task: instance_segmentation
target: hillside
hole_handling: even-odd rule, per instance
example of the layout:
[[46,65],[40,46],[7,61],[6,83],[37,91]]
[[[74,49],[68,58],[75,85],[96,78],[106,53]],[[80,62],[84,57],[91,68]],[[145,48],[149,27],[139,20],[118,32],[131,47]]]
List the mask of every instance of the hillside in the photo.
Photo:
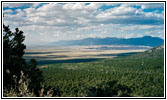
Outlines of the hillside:
[[164,45],[160,45],[160,46],[155,47],[151,49],[144,52],[135,54],[129,57],[136,58],[147,58],[145,57],[149,58],[160,57],[164,56]]
[[160,38],[156,37],[146,36],[138,38],[127,38],[129,39],[121,38],[114,37],[98,38],[88,38],[80,40],[65,40],[51,43],[48,45],[55,46],[65,46],[80,45],[141,45],[154,47],[160,45],[164,43],[164,40]]

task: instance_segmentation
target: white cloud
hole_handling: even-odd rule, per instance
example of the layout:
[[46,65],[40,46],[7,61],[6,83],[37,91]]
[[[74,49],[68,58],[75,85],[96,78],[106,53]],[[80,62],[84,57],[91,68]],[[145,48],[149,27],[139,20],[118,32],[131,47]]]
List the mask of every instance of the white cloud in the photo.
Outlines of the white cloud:
[[125,36],[121,38],[131,38],[140,37],[144,36],[141,34],[139,34],[131,33],[130,34],[126,33],[128,34],[124,33],[125,34],[127,35],[123,35]]
[[[129,37],[138,36],[143,36],[147,30],[158,30],[163,29],[162,25],[163,17],[163,13],[151,12],[145,12],[141,9],[135,8],[132,6],[136,4],[120,4],[108,3],[104,4],[100,3],[91,3],[87,5],[84,3],[68,3],[64,4],[52,3],[41,5],[41,7],[39,3],[31,4],[21,4],[19,3],[15,5],[4,5],[9,8],[25,6],[29,5],[29,7],[22,9],[21,8],[14,10],[3,10],[7,12],[15,11],[16,14],[5,13],[5,24],[21,28],[26,35],[26,43],[39,43],[52,42],[57,40],[66,39],[79,39],[89,37],[113,37],[111,36],[120,37]],[[110,6],[110,5],[114,6],[111,9],[101,10],[104,5]],[[135,30],[140,31],[142,30],[143,33],[139,33],[135,34]],[[34,39],[38,36],[38,40]],[[128,33],[130,32],[134,33],[134,34]]]
[[32,5],[32,3],[3,3],[3,7],[13,8],[20,7],[27,7]]
[[147,12],[145,12],[140,9],[135,8],[133,7],[121,5],[121,6],[106,10],[98,14],[96,17],[98,20],[96,22],[112,23],[117,24],[144,24],[142,25],[147,24],[163,24],[163,19],[164,21],[163,14],[163,13]]
[[163,31],[163,26],[151,25],[127,25],[129,26],[121,27],[121,30],[125,31],[129,31],[140,30],[151,30],[162,29]]
[[32,4],[32,7],[36,7],[40,6],[40,3],[36,3]]
[[13,8],[17,8],[20,7],[18,8],[23,7],[37,7],[41,4],[39,3],[3,3],[3,7]]
[[106,3],[103,5],[110,6],[117,6],[122,4],[120,3]]
[[124,17],[130,15],[134,15],[136,10],[135,8],[129,7],[122,6],[118,7],[114,7],[116,8],[106,10],[100,13],[95,17],[99,18],[113,18]]
[[7,10],[2,11],[5,13],[12,13],[13,11],[9,9]]
[[156,37],[164,38],[164,30],[158,29],[156,30],[150,30],[145,32],[146,35],[148,35]]
[[86,3],[69,3],[64,5],[63,4],[63,9],[68,10],[84,10],[82,9],[87,10],[92,10],[97,9],[104,4],[100,3],[91,3],[87,5],[84,4]]
[[148,3],[146,4],[141,4],[141,8],[144,9],[164,9],[164,4],[162,3],[150,3],[152,4]]
[[63,9],[68,10],[80,10],[85,9],[85,4],[81,3],[72,3],[74,4],[68,3],[70,4],[65,4],[63,7]]

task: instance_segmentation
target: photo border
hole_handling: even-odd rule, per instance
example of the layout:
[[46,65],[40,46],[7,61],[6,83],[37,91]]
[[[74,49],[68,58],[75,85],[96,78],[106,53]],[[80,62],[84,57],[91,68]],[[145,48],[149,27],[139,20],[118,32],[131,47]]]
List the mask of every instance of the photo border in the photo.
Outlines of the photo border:
[[[166,1],[48,1],[50,0],[46,1],[16,1],[12,0],[14,1],[1,1],[1,33],[2,31],[1,36],[1,99],[166,99]],[[2,33],[3,25],[3,15],[2,11],[3,11],[2,3],[6,3],[7,2],[18,2],[25,3],[38,2],[36,3],[40,2],[43,3],[48,2],[46,3],[53,2],[61,2],[59,3],[64,2],[66,3],[71,2],[81,2],[85,3],[92,2],[105,3],[103,2],[107,3],[112,2],[110,3],[115,2],[117,3],[122,2],[148,2],[148,3],[151,2],[159,3],[160,2],[164,3],[164,49],[165,51],[164,56],[165,54],[164,59],[164,80],[165,78],[164,85],[164,97],[3,97],[2,80],[3,82],[2,77],[2,67],[3,61],[2,63],[3,56],[2,58],[3,52],[2,54],[3,50],[3,46],[2,42],[3,38],[2,40],[3,34],[2,36],[3,32]]]

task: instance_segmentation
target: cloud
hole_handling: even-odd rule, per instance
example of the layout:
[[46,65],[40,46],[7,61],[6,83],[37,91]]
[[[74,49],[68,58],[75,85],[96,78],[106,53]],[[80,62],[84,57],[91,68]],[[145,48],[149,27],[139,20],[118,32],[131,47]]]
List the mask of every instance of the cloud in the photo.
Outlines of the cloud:
[[121,5],[121,6],[106,10],[100,13],[96,16],[97,20],[97,21],[94,22],[99,22],[110,23],[119,24],[163,24],[164,18],[163,20],[163,15],[161,12],[160,14],[153,12],[155,13],[149,12],[145,12],[139,9],[133,7],[129,7],[129,4],[128,6],[124,4],[125,5]]
[[136,10],[136,8],[123,6],[119,6],[121,7],[116,7],[112,9],[110,9],[103,13],[109,15],[111,14],[111,16],[121,16],[126,15],[124,16],[134,15]]
[[90,3],[86,5],[85,3],[67,3],[69,4],[65,4],[63,7],[63,9],[70,10],[84,10],[82,9],[87,10],[92,10],[97,9],[103,5],[102,3]]
[[133,31],[138,29],[139,30],[153,30],[159,28],[157,29],[162,29],[162,31],[164,27],[163,26],[151,25],[127,25],[129,26],[122,27],[122,30],[128,31],[126,30],[131,31]]
[[[4,23],[13,27],[18,27],[23,30],[26,36],[26,44],[51,42],[64,39],[64,40],[75,39],[79,39],[89,37],[126,37],[141,36],[148,35],[145,33],[150,31],[150,30],[158,32],[158,30],[163,30],[163,23],[164,19],[163,16],[163,12],[160,13],[155,11],[145,12],[143,9],[144,4],[137,5],[136,3],[121,3],[123,4],[117,3],[91,3],[87,4],[83,3],[50,3],[46,4],[34,3],[17,3],[12,5],[11,3],[5,3],[3,7],[7,7],[10,9],[4,10]],[[108,9],[102,10],[106,5]],[[39,36],[38,40],[34,39]],[[138,8],[135,6],[141,6]],[[148,6],[147,4],[144,6]],[[145,9],[149,7],[145,7]],[[160,36],[159,34],[156,36]],[[18,9],[11,9],[16,8]]]
[[164,9],[164,4],[162,3],[147,3],[145,4],[141,4],[141,8],[144,9]]
[[40,5],[40,3],[3,3],[3,7],[6,8],[21,8],[22,7],[26,8],[33,7],[39,7]]
[[3,3],[3,7],[13,8],[20,7],[28,7],[34,4],[30,3]]
[[13,11],[9,9],[8,10],[4,10],[3,13],[12,13]]
[[40,3],[33,3],[31,7],[35,7],[35,8],[40,6]]
[[110,6],[117,6],[122,4],[120,3],[106,3],[103,5]]

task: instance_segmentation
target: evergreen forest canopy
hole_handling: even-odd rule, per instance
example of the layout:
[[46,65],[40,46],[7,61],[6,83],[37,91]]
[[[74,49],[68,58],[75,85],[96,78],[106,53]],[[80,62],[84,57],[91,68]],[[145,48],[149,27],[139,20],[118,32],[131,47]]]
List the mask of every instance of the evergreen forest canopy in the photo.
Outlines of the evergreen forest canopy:
[[31,59],[30,62],[26,63],[24,58],[23,60],[24,51],[26,47],[23,43],[25,36],[23,35],[23,31],[21,31],[16,27],[15,32],[11,32],[8,26],[3,25],[3,30],[3,96],[15,96],[19,97],[24,96],[35,96],[40,97],[38,96],[69,97],[163,97],[164,95],[164,50],[163,46],[157,47],[147,51],[128,56],[114,58],[112,59],[104,59],[97,61],[88,62],[72,63],[62,63],[48,64],[41,66],[37,66],[37,63],[35,59]]

